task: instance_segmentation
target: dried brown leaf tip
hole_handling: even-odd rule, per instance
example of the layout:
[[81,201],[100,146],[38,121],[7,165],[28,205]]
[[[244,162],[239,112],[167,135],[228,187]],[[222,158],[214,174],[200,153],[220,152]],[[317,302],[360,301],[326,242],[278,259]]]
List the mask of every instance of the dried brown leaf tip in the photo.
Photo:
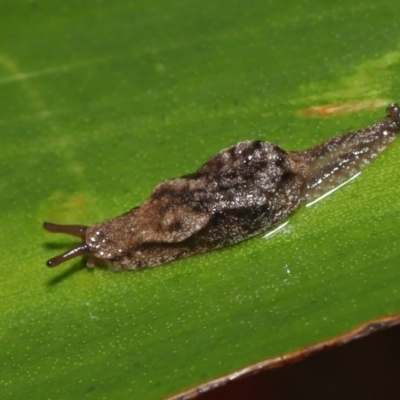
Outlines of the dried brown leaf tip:
[[120,216],[91,226],[61,225],[44,222],[43,227],[50,232],[63,233],[79,237],[83,241],[64,253],[47,261],[49,268],[75,257],[86,256],[90,267],[100,260],[107,263],[111,268],[128,270],[158,265],[187,256],[216,249],[242,241],[262,232],[285,219],[302,204],[320,195],[356,173],[396,138],[400,129],[400,108],[396,103],[387,107],[387,115],[382,121],[360,130],[337,136],[304,151],[288,152],[269,142],[255,141],[244,141],[221,151],[193,173],[175,179],[165,180],[155,187],[150,197],[141,205]]

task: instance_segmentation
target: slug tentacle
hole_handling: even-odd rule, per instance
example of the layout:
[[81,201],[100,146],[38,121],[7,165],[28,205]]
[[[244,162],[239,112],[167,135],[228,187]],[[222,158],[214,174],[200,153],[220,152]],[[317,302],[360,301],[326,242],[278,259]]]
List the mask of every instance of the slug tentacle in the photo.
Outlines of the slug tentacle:
[[49,267],[55,267],[64,262],[70,259],[80,256],[87,256],[91,254],[91,251],[85,242],[74,246],[64,253],[53,258],[48,260],[45,264]]
[[83,240],[85,240],[86,235],[86,231],[88,228],[87,226],[79,225],[68,225],[56,224],[48,222],[44,222],[43,224],[43,228],[48,231],[54,233],[62,233],[67,234],[81,238]]
[[351,176],[394,141],[400,130],[400,108],[396,103],[387,108],[387,115],[382,121],[360,130],[340,135],[304,151],[288,152],[271,143],[259,141],[244,141],[221,151],[193,173],[161,182],[153,191],[148,200],[122,215],[88,227],[80,225],[60,225],[46,222],[42,225],[47,231],[78,236],[83,241],[66,252],[49,260],[46,264],[51,268],[69,259],[83,255],[89,259],[88,267],[101,259],[114,269],[134,269],[158,265],[187,256],[219,248],[245,240],[264,231],[285,219],[303,203],[321,195]]
[[67,225],[55,224],[48,222],[43,222],[43,228],[48,231],[54,233],[61,233],[68,234],[72,236],[78,237],[83,240],[83,243],[78,244],[74,246],[66,252],[47,261],[46,264],[49,267],[54,267],[70,259],[80,256],[86,255],[90,255],[91,251],[86,242],[86,232],[88,228],[87,226],[79,225]]

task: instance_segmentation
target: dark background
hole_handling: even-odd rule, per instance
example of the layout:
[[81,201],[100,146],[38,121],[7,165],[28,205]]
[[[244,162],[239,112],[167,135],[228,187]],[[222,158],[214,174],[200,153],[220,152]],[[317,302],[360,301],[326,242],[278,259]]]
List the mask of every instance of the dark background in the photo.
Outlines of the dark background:
[[268,370],[233,382],[200,397],[201,400],[250,400],[254,399],[261,400],[299,400],[322,399],[326,400],[347,399],[355,400],[392,399],[400,399],[400,325],[373,334],[345,345],[318,353],[298,362],[279,368]]

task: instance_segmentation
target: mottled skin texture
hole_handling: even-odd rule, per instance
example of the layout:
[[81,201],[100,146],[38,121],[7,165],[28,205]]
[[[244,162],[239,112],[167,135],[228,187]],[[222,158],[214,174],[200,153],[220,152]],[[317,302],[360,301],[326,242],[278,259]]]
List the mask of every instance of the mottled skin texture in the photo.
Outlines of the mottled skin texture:
[[299,206],[305,185],[305,180],[292,156],[278,147],[266,142],[245,141],[220,152],[193,174],[162,182],[155,188],[150,198],[139,207],[120,217],[89,227],[86,234],[86,241],[96,257],[110,260],[112,264],[123,268],[142,267],[160,264],[181,257],[238,242],[256,234],[286,217]]
[[390,105],[387,110],[388,115],[383,121],[361,130],[337,136],[310,149],[298,152],[287,152],[272,143],[256,141],[245,141],[223,150],[192,174],[161,182],[153,191],[152,196],[140,206],[120,216],[89,227],[79,226],[65,226],[45,223],[44,227],[49,231],[66,233],[81,237],[83,242],[65,253],[48,261],[48,266],[55,266],[68,259],[81,255],[86,255],[91,266],[96,260],[103,260],[114,269],[134,269],[158,265],[172,260],[236,243],[258,234],[286,218],[302,203],[318,196],[342,180],[351,176],[395,139],[400,129],[400,111],[398,105]]

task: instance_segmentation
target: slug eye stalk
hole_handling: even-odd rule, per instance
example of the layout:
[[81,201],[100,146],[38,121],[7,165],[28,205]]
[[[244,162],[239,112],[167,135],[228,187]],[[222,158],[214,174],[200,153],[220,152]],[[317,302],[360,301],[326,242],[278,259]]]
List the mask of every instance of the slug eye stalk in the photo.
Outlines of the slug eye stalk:
[[79,237],[83,242],[76,245],[67,251],[53,258],[49,259],[45,264],[49,267],[55,267],[64,262],[70,259],[80,256],[92,254],[85,241],[86,237],[86,231],[88,227],[81,225],[67,225],[55,224],[47,222],[43,222],[43,228],[48,231],[54,233],[60,233],[67,234],[72,236]]

